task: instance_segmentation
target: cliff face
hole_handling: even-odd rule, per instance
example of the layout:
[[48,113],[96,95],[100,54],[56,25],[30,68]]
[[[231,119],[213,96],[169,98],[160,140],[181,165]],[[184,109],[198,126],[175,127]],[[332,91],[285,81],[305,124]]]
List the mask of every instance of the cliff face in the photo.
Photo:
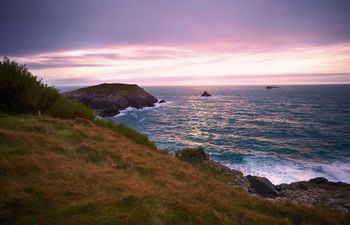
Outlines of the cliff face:
[[79,101],[89,106],[94,109],[97,115],[104,117],[111,117],[117,115],[120,111],[129,107],[139,108],[148,107],[152,107],[158,100],[153,96],[140,87],[136,85],[124,84],[109,84],[105,83],[99,85],[83,88],[73,91],[64,94],[68,97],[68,98]]

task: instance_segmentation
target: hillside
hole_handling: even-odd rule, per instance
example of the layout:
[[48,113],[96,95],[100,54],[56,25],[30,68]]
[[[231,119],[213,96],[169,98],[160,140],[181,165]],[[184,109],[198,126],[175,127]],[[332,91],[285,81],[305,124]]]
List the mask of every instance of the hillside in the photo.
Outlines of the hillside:
[[129,107],[140,108],[147,107],[152,107],[158,100],[153,96],[140,87],[136,85],[126,84],[109,84],[105,83],[94,86],[87,87],[72,91],[64,94],[69,98],[81,102],[90,107],[95,111],[97,115],[104,117],[111,117],[117,115],[120,111]]
[[11,116],[0,113],[0,224],[133,224],[138,225],[147,224],[151,225],[170,224],[270,224],[313,224],[349,224],[350,217],[327,209],[301,207],[272,202],[253,196],[226,184],[235,177],[221,175],[214,172],[205,163],[193,164],[183,162],[174,157],[163,152],[134,142],[121,134],[83,119],[63,120],[46,117],[22,116]]

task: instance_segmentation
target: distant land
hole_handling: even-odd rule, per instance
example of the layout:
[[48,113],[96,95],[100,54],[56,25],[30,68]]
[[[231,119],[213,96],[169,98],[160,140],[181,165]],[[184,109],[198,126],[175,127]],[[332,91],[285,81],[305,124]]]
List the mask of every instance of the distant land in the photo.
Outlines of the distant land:
[[102,117],[112,117],[118,114],[122,110],[126,109],[127,107],[131,107],[139,109],[145,107],[152,107],[159,100],[153,96],[140,87],[134,84],[124,84],[116,83],[112,84],[104,83],[97,85],[83,88],[65,93],[64,95],[73,100],[79,101],[92,108],[96,113],[98,115]]

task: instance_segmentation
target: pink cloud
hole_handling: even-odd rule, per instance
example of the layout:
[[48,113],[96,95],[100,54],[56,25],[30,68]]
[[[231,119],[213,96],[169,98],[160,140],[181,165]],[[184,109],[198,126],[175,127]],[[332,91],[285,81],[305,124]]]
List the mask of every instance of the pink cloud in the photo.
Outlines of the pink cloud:
[[[148,80],[158,84],[169,84],[170,79],[178,84],[203,84],[213,82],[219,84],[224,83],[228,75],[232,81],[241,84],[263,82],[268,83],[270,78],[270,83],[293,82],[327,82],[331,83],[348,82],[344,74],[350,72],[350,44],[322,45],[318,46],[312,45],[300,45],[287,48],[279,46],[275,48],[265,49],[265,45],[254,45],[246,47],[222,41],[218,41],[205,45],[181,46],[113,46],[109,48],[81,49],[69,51],[51,52],[25,57],[18,57],[14,59],[20,62],[28,64],[29,68],[36,74],[52,82],[64,79],[76,79],[76,82],[86,80],[99,82],[103,80],[115,81],[122,80],[129,80],[138,83]],[[332,76],[327,80],[320,76],[316,79],[314,75],[311,79],[310,74],[326,74],[336,74],[343,73],[342,77],[338,76]],[[303,74],[303,77],[295,76],[286,80],[283,74]]]

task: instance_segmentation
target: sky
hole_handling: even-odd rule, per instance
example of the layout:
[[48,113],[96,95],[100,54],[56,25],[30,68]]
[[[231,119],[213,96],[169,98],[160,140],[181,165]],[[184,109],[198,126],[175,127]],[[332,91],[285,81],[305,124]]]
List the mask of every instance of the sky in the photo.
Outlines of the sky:
[[142,85],[264,85],[293,84],[333,84],[350,83],[350,0],[155,0],[21,0],[0,0],[0,55],[27,65],[32,73],[42,78],[48,84],[58,86],[79,86],[96,84],[104,82],[134,83]]

